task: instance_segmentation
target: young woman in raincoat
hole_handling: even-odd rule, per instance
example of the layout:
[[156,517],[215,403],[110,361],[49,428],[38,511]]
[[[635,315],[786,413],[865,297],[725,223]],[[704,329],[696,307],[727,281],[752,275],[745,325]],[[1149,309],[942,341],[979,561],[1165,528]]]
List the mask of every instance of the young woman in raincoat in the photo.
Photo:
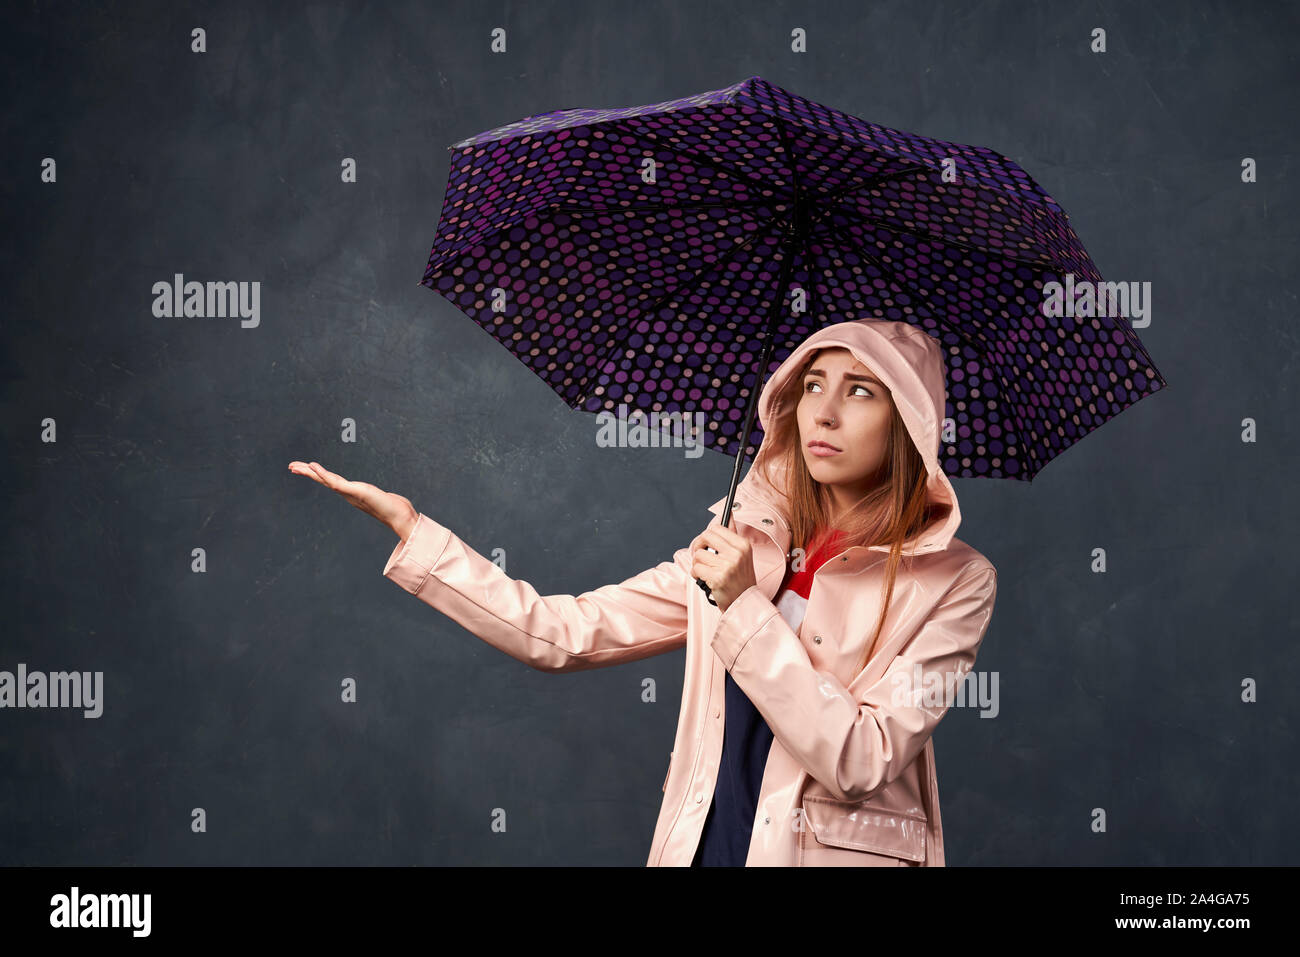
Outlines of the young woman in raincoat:
[[[827,325],[801,342],[764,384],[757,413],[764,435],[757,457],[736,490],[730,529],[720,525],[725,498],[712,505],[713,520],[686,548],[634,577],[577,595],[541,595],[524,580],[515,579],[402,497],[297,461],[289,469],[317,480],[392,528],[399,538],[383,574],[493,646],[543,672],[564,672],[611,666],[685,648],[686,658],[682,705],[647,865],[942,866],[944,853],[932,734],[971,667],[991,618],[996,592],[996,569],[981,553],[953,536],[961,520],[956,494],[937,460],[946,399],[943,357],[937,340],[910,323],[867,319]],[[707,582],[715,606],[695,581]]]

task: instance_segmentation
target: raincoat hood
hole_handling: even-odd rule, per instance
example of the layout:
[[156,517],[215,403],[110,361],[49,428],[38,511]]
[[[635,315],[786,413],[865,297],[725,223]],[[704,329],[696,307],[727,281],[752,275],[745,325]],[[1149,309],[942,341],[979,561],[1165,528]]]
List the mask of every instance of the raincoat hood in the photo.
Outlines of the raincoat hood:
[[[777,404],[780,394],[813,350],[838,347],[846,348],[887,386],[909,433],[925,464],[927,501],[948,512],[905,543],[905,551],[927,552],[946,548],[960,525],[961,515],[956,493],[939,461],[940,438],[946,409],[945,361],[938,341],[919,327],[906,322],[875,319],[845,321],[824,327],[806,338],[769,377],[760,394],[757,416],[766,436],[771,422],[784,410]],[[763,470],[769,451],[766,441],[736,491],[760,497],[784,513],[786,497],[782,484],[775,486],[767,480]],[[709,509],[719,515],[725,507],[725,497]],[[784,470],[774,462],[771,471],[779,482]],[[889,545],[871,545],[868,549],[888,552]]]

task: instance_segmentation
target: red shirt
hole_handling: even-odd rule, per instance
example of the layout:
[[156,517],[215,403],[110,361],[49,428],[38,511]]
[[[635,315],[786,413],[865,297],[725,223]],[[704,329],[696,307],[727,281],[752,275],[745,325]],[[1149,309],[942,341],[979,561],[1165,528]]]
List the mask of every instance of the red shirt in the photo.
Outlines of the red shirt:
[[838,553],[843,536],[837,529],[828,536],[822,531],[815,532],[803,557],[802,568],[797,572],[788,567],[781,589],[778,593],[776,604],[783,617],[793,630],[797,631],[803,617],[815,573],[825,562]]

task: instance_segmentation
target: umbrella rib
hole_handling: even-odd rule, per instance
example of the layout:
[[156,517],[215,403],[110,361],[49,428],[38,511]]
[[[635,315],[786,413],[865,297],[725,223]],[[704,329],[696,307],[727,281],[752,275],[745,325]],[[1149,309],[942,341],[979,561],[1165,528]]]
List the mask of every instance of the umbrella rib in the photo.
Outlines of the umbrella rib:
[[[685,283],[665,293],[651,305],[641,310],[640,314],[651,314],[673,298],[684,295],[700,284],[705,277],[736,256],[740,251],[755,241],[763,231],[755,229],[744,240],[735,242],[725,255],[717,259],[706,268],[699,270]],[[580,393],[574,404],[579,405],[588,398],[587,387],[592,377],[624,341],[611,334],[612,343],[598,361],[591,365],[580,386]]]
[[[994,188],[985,183],[976,181],[978,188],[996,193],[1004,199],[1010,201],[1018,208],[1038,217],[1054,218],[1056,214],[1053,210],[1033,205],[1017,194]],[[895,175],[911,172],[933,172],[933,167],[923,163],[919,165],[903,168],[876,177],[865,185],[873,185]],[[881,152],[887,156],[892,155],[866,143],[857,143],[853,146],[873,152]],[[838,137],[825,135],[814,129],[805,128],[813,135],[825,140],[829,139],[838,142],[842,142]],[[836,192],[826,193],[823,198],[836,198]],[[857,191],[857,188],[840,191],[840,195]],[[1068,215],[1058,208],[1059,212],[1068,219]]]
[[[833,210],[851,216],[868,225],[881,227],[892,231],[906,234],[931,242],[937,242],[958,247],[970,251],[988,255],[989,251],[957,239],[920,231],[887,223],[880,219],[871,217],[851,207],[840,205]],[[1036,267],[1061,268],[1053,259],[1029,259],[1005,253],[996,253],[994,254],[1006,260]]]
[[916,165],[892,170],[876,175],[865,181],[855,181],[822,194],[816,193],[810,195],[820,204],[829,204],[833,201],[838,201],[845,196],[877,185],[889,179],[906,174],[916,172],[928,172],[931,168],[923,165]]
[[[718,161],[687,148],[672,145],[666,142],[655,133],[643,128],[637,133],[668,151],[719,171],[746,185],[762,185],[763,181],[739,168]],[[865,182],[856,182],[821,196],[808,194],[820,202],[873,186],[890,178],[908,173],[929,171],[930,167],[923,165],[915,165],[880,174]],[[779,116],[773,116],[786,156],[792,160],[794,153],[791,147],[791,140],[784,123]],[[775,197],[759,201],[739,202],[717,205],[759,205],[768,202],[788,201],[789,197]],[[786,162],[791,179],[796,182],[796,197],[798,193],[798,175],[793,162]]]
[[772,118],[777,129],[781,144],[782,150],[785,156],[790,178],[793,182],[796,200],[802,199],[801,189],[796,167],[794,154],[791,147],[791,139],[787,131],[786,126],[779,116],[773,116]]
[[[811,192],[807,194],[809,199],[819,206],[828,205],[833,201],[837,201],[846,195],[875,186],[893,177],[916,172],[929,172],[931,168],[923,164],[898,168],[874,175],[864,181],[855,181],[836,188],[826,193]],[[796,198],[799,198],[798,175],[793,160],[795,154],[792,148],[792,141],[784,121],[778,116],[774,116],[773,120],[777,128],[784,152],[791,160],[789,167],[791,178],[796,181]],[[808,130],[812,136],[822,139],[816,130]],[[864,147],[872,152],[880,152],[871,147]],[[865,144],[858,144],[861,148]]]
[[[586,208],[559,206],[554,211],[582,214],[677,209],[750,207],[776,204],[791,201],[791,197],[778,195],[755,200],[745,200],[710,203],[659,203],[597,208],[591,207]],[[873,187],[889,179],[909,173],[930,171],[929,166],[915,165],[891,170],[875,175],[864,181],[856,180],[825,193],[812,193],[808,196],[820,205],[861,190]],[[696,154],[665,145],[669,150],[687,155],[694,159]],[[789,153],[783,124],[778,121],[781,130],[783,145]],[[798,177],[791,169],[792,178]]]
[[771,188],[760,177],[754,176],[737,167],[732,167],[697,153],[692,150],[668,144],[661,139],[654,133],[647,130],[640,130],[639,134],[668,151],[687,158],[699,164],[708,166],[723,173],[737,182],[765,188]]
[[580,214],[657,211],[684,209],[755,207],[780,203],[782,199],[772,199],[703,203],[660,203],[640,204],[632,206],[592,207],[581,208],[577,207],[553,206],[551,211]]
[[865,257],[883,271],[888,271],[894,279],[898,286],[908,291],[918,300],[925,303],[928,310],[933,314],[928,297],[914,286],[891,265],[866,251],[861,241],[846,231],[838,224],[828,221],[823,224],[829,230],[843,238],[846,244],[855,254]]

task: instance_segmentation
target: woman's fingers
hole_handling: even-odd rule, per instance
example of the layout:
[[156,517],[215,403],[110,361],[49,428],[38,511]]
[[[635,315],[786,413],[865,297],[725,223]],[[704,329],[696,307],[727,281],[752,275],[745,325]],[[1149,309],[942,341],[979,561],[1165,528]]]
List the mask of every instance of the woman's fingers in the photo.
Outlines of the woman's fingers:
[[347,480],[341,476],[326,469],[317,462],[310,462],[309,466],[320,478],[323,484],[331,488],[337,489],[341,486],[347,484]]
[[361,498],[357,493],[363,491],[364,483],[350,482],[341,476],[326,469],[318,463],[314,462],[309,463],[295,462],[290,464],[290,469],[296,473],[309,477],[343,496],[352,504],[361,507]]
[[732,528],[720,525],[707,528],[706,533],[711,543],[719,541],[738,549],[744,544],[745,540],[743,536]]
[[695,577],[708,580],[711,585],[719,573],[727,567],[728,563],[724,557],[718,554],[705,545],[696,549],[693,555],[693,566],[692,571]]
[[290,463],[290,468],[299,474],[303,474],[336,491],[342,491],[347,486],[355,484],[350,482],[340,475],[325,468],[316,462],[305,463],[299,462]]
[[322,467],[317,463],[307,463],[295,461],[288,464],[291,472],[311,478],[328,487],[332,487],[331,480],[341,479]]
[[727,530],[714,527],[706,530],[700,537],[700,546],[709,549],[715,554],[724,555],[735,554],[738,550],[732,540],[723,534]]
[[327,469],[315,462],[307,463],[295,462],[290,464],[291,470],[309,477],[339,494],[352,505],[380,519],[385,520],[381,512],[387,493],[371,483],[347,480],[342,476]]

